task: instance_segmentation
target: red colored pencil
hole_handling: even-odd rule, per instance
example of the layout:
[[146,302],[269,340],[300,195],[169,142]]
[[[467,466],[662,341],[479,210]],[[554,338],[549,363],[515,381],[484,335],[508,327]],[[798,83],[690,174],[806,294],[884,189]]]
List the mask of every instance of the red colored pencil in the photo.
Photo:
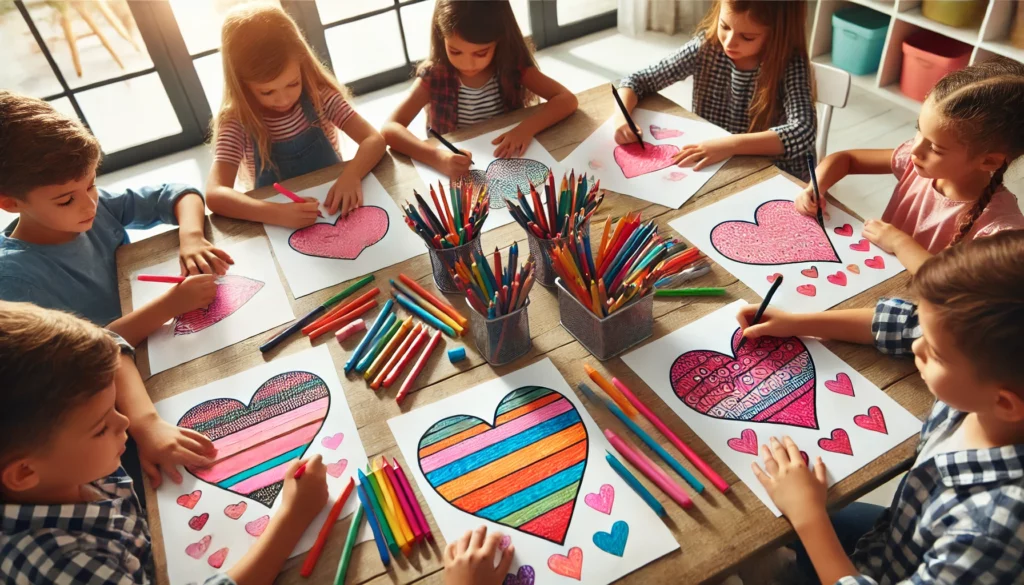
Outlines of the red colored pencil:
[[321,554],[328,537],[354,487],[354,479],[350,476],[348,483],[332,507],[318,535],[314,544],[306,558],[300,571],[300,575],[308,578],[311,574]]
[[371,388],[375,390],[379,389],[384,381],[390,374],[392,370],[400,360],[404,358],[408,349],[415,341],[424,326],[422,323],[417,322],[402,341],[399,346],[390,357],[387,362],[376,375],[371,384]]
[[375,287],[362,295],[337,307],[335,307],[313,322],[302,329],[302,333],[306,335],[342,315],[366,303],[366,302],[380,293],[380,289]]
[[323,335],[331,332],[358,317],[377,306],[377,300],[370,300],[352,311],[339,316],[335,319],[325,324],[319,328],[311,332],[309,335],[310,340],[314,340]]
[[142,274],[137,276],[137,280],[143,282],[148,282],[172,284],[181,284],[186,278],[186,276],[153,275]]
[[440,330],[436,330],[423,352],[415,363],[411,372],[404,382],[396,398],[396,402],[400,403],[412,387],[416,379],[423,369],[430,356],[440,340],[442,334]]
[[293,476],[294,479],[297,480],[301,478],[304,475],[306,467],[306,462],[303,462],[296,470]]
[[413,279],[403,274],[399,274],[399,279],[426,300],[434,305],[465,328],[468,324],[468,320],[451,305],[443,301],[428,291]]

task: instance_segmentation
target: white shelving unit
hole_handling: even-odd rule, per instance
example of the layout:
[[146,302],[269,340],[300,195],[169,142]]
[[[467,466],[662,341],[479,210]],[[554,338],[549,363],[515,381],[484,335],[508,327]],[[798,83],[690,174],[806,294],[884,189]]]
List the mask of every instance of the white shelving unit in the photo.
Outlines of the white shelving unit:
[[[928,30],[972,46],[971,63],[981,62],[999,55],[1024,63],[1024,50],[1012,46],[1008,40],[1017,0],[990,0],[981,24],[971,28],[956,28],[928,19],[921,14],[921,0],[816,0],[811,21],[810,54],[813,62],[831,65],[832,33],[832,16],[837,11],[853,5],[861,5],[891,17],[878,71],[872,74],[851,76],[853,85],[869,92],[879,95],[913,111],[920,110],[920,103],[903,95],[898,87],[902,65],[902,43],[910,35],[920,30]],[[1018,10],[1024,10],[1023,4]]]

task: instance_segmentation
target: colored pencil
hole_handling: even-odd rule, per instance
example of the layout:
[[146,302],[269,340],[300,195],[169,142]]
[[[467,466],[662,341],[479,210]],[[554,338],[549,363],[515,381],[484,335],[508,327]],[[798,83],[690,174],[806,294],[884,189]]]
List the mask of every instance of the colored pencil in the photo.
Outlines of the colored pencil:
[[695,279],[711,272],[711,264],[704,261],[700,261],[694,265],[672,276],[665,277],[657,281],[654,286],[657,288],[675,288],[680,285]]
[[342,491],[329,512],[314,543],[301,568],[300,575],[304,577],[309,577],[313,570],[322,552],[324,546],[329,535],[352,491],[354,484],[354,480],[351,476],[343,491]]
[[635,395],[628,386],[613,377],[613,382],[625,398],[660,432],[716,487],[723,492],[729,491],[729,484],[707,464],[704,460],[665,425],[662,420]]
[[421,308],[452,329],[457,335],[462,336],[465,327],[461,325],[448,315],[429,302],[403,283],[390,280],[392,287],[398,290],[415,303]]
[[606,451],[606,460],[613,469],[641,498],[659,517],[664,517],[666,513],[665,509],[660,503],[624,465],[610,453]]
[[306,462],[303,462],[296,470],[293,476],[293,479],[297,480],[301,478],[304,474],[306,469]]
[[509,314],[525,306],[533,280],[535,264],[531,256],[520,268],[518,264],[518,244],[514,243],[509,250],[507,268],[502,268],[501,254],[496,247],[493,256],[494,264],[488,262],[481,256],[470,266],[461,258],[457,259],[450,271],[456,283],[463,291],[470,306],[483,316],[491,319]]
[[425,325],[417,321],[404,338],[399,346],[393,352],[387,362],[378,372],[371,384],[371,388],[375,390],[379,389],[387,377],[397,364],[402,359],[418,337],[422,329]]
[[401,327],[402,321],[398,318],[396,314],[392,314],[385,323],[377,337],[356,366],[355,371],[361,374],[365,373],[366,371]]
[[[509,211],[515,221],[528,233],[546,240],[565,237],[571,231],[580,227],[596,211],[603,201],[605,195],[600,190],[600,182],[588,177],[584,174],[577,176],[571,171],[572,181],[563,176],[559,192],[555,193],[554,176],[550,171],[547,178],[538,185],[531,184],[528,193],[519,192],[515,200],[507,200]],[[542,199],[538,190],[543,187],[546,196]]]
[[315,330],[339,316],[348,312],[364,304],[378,295],[380,291],[379,287],[375,287],[370,290],[355,298],[340,304],[332,308],[315,321],[302,329],[302,333],[306,335]]
[[347,574],[348,567],[350,563],[352,552],[356,543],[359,527],[364,515],[364,507],[360,504],[357,508],[349,527],[346,538],[342,554],[334,581],[334,585],[343,585]]
[[680,486],[674,482],[655,464],[640,451],[635,449],[609,429],[605,429],[604,433],[609,442],[623,458],[627,460],[633,467],[637,469],[685,510],[693,507],[693,502],[685,493]]
[[346,362],[344,369],[346,374],[351,372],[355,367],[361,355],[387,319],[391,312],[394,302],[389,299],[385,304],[381,311],[377,316],[366,335],[361,340],[352,354]]
[[394,334],[390,336],[388,340],[381,350],[375,355],[370,365],[365,371],[363,375],[365,380],[372,381],[378,372],[390,358],[393,353],[401,344],[413,326],[413,319],[411,316],[402,321],[396,323],[398,327]]
[[622,114],[626,120],[629,127],[636,137],[643,151],[645,149],[644,142],[635,123],[629,113],[627,109],[622,101],[614,84],[612,84],[611,87],[614,98]]
[[617,388],[592,367],[588,364],[583,364],[583,367],[588,376],[631,418],[635,419],[638,413],[631,403],[619,392]]
[[184,276],[156,275],[141,274],[137,276],[137,280],[143,282],[148,282],[172,284],[180,284],[188,277]]
[[400,541],[402,537],[400,532],[396,532],[396,527],[393,519],[388,513],[383,499],[383,495],[372,473],[368,474],[364,474],[361,470],[357,470],[361,480],[367,485],[367,493],[371,501],[375,513],[380,521],[380,525],[387,543],[388,548],[395,557],[399,554],[401,547]]
[[434,349],[439,343],[441,337],[441,333],[438,329],[430,339],[426,347],[414,365],[412,371],[403,383],[396,398],[396,402],[400,403],[408,393],[412,387],[416,379],[424,367]]
[[365,490],[365,478],[361,477],[356,489],[359,498],[361,502],[362,508],[366,510],[366,516],[371,528],[381,561],[386,566],[390,563],[390,557],[388,550],[387,543],[380,525],[372,506],[371,501]]
[[392,294],[395,300],[404,308],[414,314],[422,320],[433,327],[442,331],[452,338],[458,338],[455,330],[426,311],[409,298],[399,291],[391,290]]
[[414,542],[419,542],[423,540],[425,535],[417,521],[406,495],[397,476],[397,472],[385,461],[382,468],[389,482],[393,489],[399,505],[413,535]]
[[445,313],[457,322],[464,328],[468,326],[468,320],[452,306],[432,294],[411,278],[404,274],[400,273],[399,278],[402,282],[423,298]]
[[[275,182],[273,185],[274,189],[291,200],[296,203],[305,203],[306,201],[295,193],[280,184]],[[318,208],[317,215],[319,217],[324,217],[322,213]]]
[[388,388],[394,383],[422,345],[426,342],[429,336],[429,327],[423,324],[411,346],[404,351],[402,356],[392,369],[385,377],[383,381],[383,387]]
[[816,172],[815,155],[811,152],[807,152],[806,157],[809,173],[815,198],[816,212],[816,221],[824,232],[823,213],[821,203],[821,196],[817,181]]
[[397,460],[393,457],[392,462],[407,498],[413,509],[417,522],[424,532],[426,539],[433,540],[432,532],[426,520],[421,507],[413,491],[403,468],[398,464]]
[[406,541],[411,544],[415,542],[415,534],[410,525],[409,520],[402,505],[390,476],[387,472],[388,468],[386,461],[382,456],[383,465],[376,465],[375,473],[382,488],[388,494],[387,498],[390,499],[390,504],[398,522],[401,530]]
[[333,296],[301,318],[297,320],[283,330],[273,336],[271,339],[260,346],[260,351],[264,353],[270,351],[278,345],[286,338],[298,331],[315,320],[332,306],[349,296],[357,290],[374,279],[374,275],[370,274],[360,279],[340,292]]
[[346,313],[337,315],[335,318],[309,333],[310,340],[314,340],[325,334],[329,333],[356,319],[365,313],[377,306],[377,300],[370,300],[363,304]]
[[694,287],[696,288],[672,289],[661,289],[655,290],[654,297],[672,297],[705,296],[724,296],[727,292],[725,288],[717,287]]
[[[784,279],[783,275],[779,275],[772,284],[767,294],[766,294],[748,327],[759,323],[768,305],[776,292],[781,285]],[[745,345],[747,339],[746,337],[742,337],[737,345],[736,350],[737,351]]]
[[462,152],[439,133],[431,127],[428,127],[428,133],[435,137],[440,142],[453,153],[459,155],[464,155],[464,153]]
[[405,203],[402,207],[408,227],[422,239],[429,248],[446,249],[467,244],[478,237],[488,216],[490,207],[486,185],[476,186],[473,182],[456,179],[449,182],[449,190],[455,209],[449,209],[442,188],[440,200],[432,198],[434,202],[434,210],[419,193],[414,190],[413,195],[416,204]]

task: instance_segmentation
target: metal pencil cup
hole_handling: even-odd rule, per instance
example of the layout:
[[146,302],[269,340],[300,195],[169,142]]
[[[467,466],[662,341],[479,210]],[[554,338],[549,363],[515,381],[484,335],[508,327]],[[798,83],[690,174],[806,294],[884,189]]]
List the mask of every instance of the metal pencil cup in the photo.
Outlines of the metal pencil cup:
[[468,265],[473,263],[472,251],[482,254],[481,239],[479,235],[471,241],[458,247],[437,249],[427,245],[433,276],[435,284],[440,291],[446,293],[455,293],[460,291],[454,280],[452,273],[457,259],[462,258]]
[[653,290],[641,297],[632,299],[628,304],[606,317],[600,318],[584,305],[567,290],[559,277],[556,282],[558,289],[558,299],[561,325],[581,343],[587,350],[601,361],[610,359],[624,352],[649,337],[653,334]]
[[528,313],[529,299],[521,308],[511,313],[492,319],[482,315],[467,302],[471,333],[480,354],[490,365],[499,366],[509,363],[527,354],[532,347],[529,325]]
[[[535,281],[546,287],[550,288],[554,287],[557,274],[552,266],[550,252],[555,245],[562,244],[566,241],[566,238],[560,238],[546,239],[540,238],[531,232],[527,231],[529,249],[532,256],[536,261],[535,272]],[[579,233],[585,232],[589,238],[590,220],[583,223],[582,229]]]

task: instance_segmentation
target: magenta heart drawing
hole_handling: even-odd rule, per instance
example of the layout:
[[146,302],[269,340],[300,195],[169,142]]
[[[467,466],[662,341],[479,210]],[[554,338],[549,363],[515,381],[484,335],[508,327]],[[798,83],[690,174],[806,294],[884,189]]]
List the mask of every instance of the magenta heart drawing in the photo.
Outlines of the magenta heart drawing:
[[719,419],[769,423],[818,429],[815,407],[815,369],[812,356],[802,341],[795,337],[784,338],[764,337],[750,340],[737,351],[741,333],[738,328],[732,335],[732,356],[709,350],[694,350],[679,356],[670,368],[670,383],[675,393],[686,406],[702,414]]
[[835,380],[826,380],[824,383],[825,387],[832,392],[848,396],[855,396],[852,381],[848,374],[842,372],[837,375]]
[[521,565],[516,574],[507,573],[502,585],[534,585],[535,581],[535,569],[530,565]]
[[658,140],[662,140],[679,137],[683,136],[683,131],[672,128],[663,128],[652,123],[649,128],[654,139]]
[[587,506],[606,515],[610,515],[614,501],[615,495],[614,487],[609,484],[603,484],[600,488],[599,492],[595,493],[589,493],[585,495],[584,501]]
[[364,206],[357,209],[344,218],[340,217],[333,223],[318,223],[298,230],[292,233],[288,241],[291,248],[302,254],[316,257],[349,260],[354,260],[367,248],[382,240],[387,234],[390,222],[386,210],[375,206]]
[[866,259],[864,263],[868,267],[874,269],[884,269],[885,267],[884,259],[880,256],[877,255],[872,258]]
[[884,417],[880,408],[876,406],[870,406],[866,415],[856,415],[853,420],[856,425],[867,430],[887,434],[887,429]]
[[848,433],[844,429],[838,428],[832,431],[830,438],[823,438],[819,439],[818,444],[819,448],[830,452],[852,456],[853,452]]
[[212,535],[206,535],[197,542],[187,545],[185,549],[186,554],[192,558],[199,559],[206,553],[212,541]]
[[829,238],[813,218],[799,214],[791,200],[771,200],[759,205],[754,214],[754,222],[740,221],[726,221],[718,224],[711,231],[710,238],[713,247],[725,257],[739,263],[757,265],[774,265],[813,262],[841,262]]
[[628,179],[657,171],[673,165],[673,156],[681,150],[675,145],[661,145],[647,144],[643,147],[637,143],[617,146],[614,151],[614,158],[624,175]]
[[866,239],[862,239],[857,242],[849,245],[850,249],[856,251],[869,251],[870,247],[870,242]]
[[248,302],[265,286],[264,282],[238,275],[225,275],[217,278],[217,287],[213,302],[205,308],[198,309],[179,315],[175,320],[173,328],[175,336],[193,334],[204,330],[232,315]]
[[732,438],[727,441],[728,447],[737,452],[756,455],[758,451],[758,445],[756,433],[751,429],[743,429],[739,438]]
[[834,229],[834,233],[840,236],[849,237],[853,236],[853,227],[847,223],[842,226],[836,227]]
[[200,531],[206,524],[209,519],[209,513],[204,513],[197,516],[193,516],[188,522],[188,526],[193,530]]
[[841,270],[833,274],[826,276],[827,280],[831,283],[838,286],[846,286],[848,281],[846,274]]
[[190,493],[179,496],[176,500],[177,504],[188,509],[194,509],[195,505],[198,503],[202,496],[202,490],[195,490]]

